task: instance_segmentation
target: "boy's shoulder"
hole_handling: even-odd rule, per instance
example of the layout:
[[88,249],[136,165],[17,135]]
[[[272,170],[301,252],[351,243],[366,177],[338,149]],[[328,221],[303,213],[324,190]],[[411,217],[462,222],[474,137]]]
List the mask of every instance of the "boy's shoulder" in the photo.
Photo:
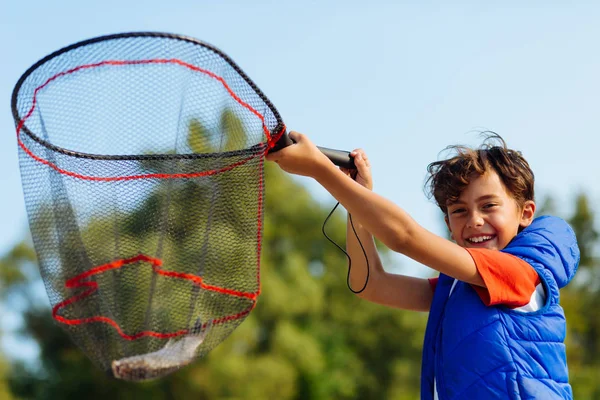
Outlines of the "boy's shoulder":
[[573,277],[578,267],[580,254],[575,233],[569,224],[561,218],[553,216],[542,216],[537,218],[516,236],[503,251],[519,257],[529,262],[536,269],[541,267],[551,271],[559,287],[565,286]]
[[[555,216],[544,215],[534,219],[532,223],[521,232],[526,234],[531,232],[535,232],[551,240],[555,236],[559,239],[568,239],[576,241],[574,232],[570,225],[563,219]],[[562,236],[566,234],[566,238]]]

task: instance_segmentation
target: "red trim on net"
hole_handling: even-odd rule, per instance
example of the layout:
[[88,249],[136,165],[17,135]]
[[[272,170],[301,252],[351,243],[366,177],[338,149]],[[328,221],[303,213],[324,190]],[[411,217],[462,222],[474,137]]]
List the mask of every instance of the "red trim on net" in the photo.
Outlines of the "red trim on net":
[[283,135],[284,133],[285,135],[286,129],[287,129],[285,125],[283,125],[281,130],[273,137],[273,140],[269,141],[267,144],[267,148],[265,152],[265,154],[268,153],[269,150],[275,146],[275,145]]
[[61,323],[68,325],[77,325],[95,322],[100,322],[108,324],[112,326],[116,329],[120,336],[127,340],[135,340],[145,336],[149,336],[164,339],[180,336],[188,333],[187,329],[166,333],[151,331],[143,331],[132,335],[126,334],[114,320],[103,316],[98,316],[76,319],[68,319],[58,315],[59,310],[84,298],[89,296],[98,290],[98,283],[94,281],[83,281],[92,276],[138,262],[147,262],[151,264],[154,272],[167,277],[188,280],[204,289],[213,291],[232,296],[247,298],[251,300],[251,305],[245,310],[237,314],[227,316],[212,320],[213,324],[217,324],[241,318],[246,315],[254,308],[260,289],[255,293],[243,292],[206,284],[203,281],[202,277],[190,274],[162,270],[162,260],[141,254],[134,257],[114,261],[91,269],[66,281],[65,286],[71,289],[83,287],[87,287],[88,289],[57,304],[53,307],[52,314],[54,319]]
[[62,174],[78,179],[94,181],[102,181],[106,182],[111,181],[122,181],[144,179],[168,179],[195,178],[213,175],[229,171],[236,167],[244,164],[254,158],[262,154],[258,153],[240,161],[217,170],[212,170],[185,174],[181,173],[177,174],[150,174],[136,175],[117,177],[99,177],[83,175],[62,169],[54,164],[35,155],[27,148],[26,148],[19,139],[19,143],[25,152],[31,157],[37,161],[50,167]]
[[239,97],[235,93],[221,76],[214,74],[214,73],[177,59],[150,59],[148,60],[109,60],[97,63],[82,65],[59,73],[51,77],[45,82],[34,90],[32,105],[30,109],[25,116],[19,123],[16,129],[18,145],[31,157],[37,161],[54,169],[58,172],[76,178],[89,180],[106,181],[112,181],[156,178],[160,179],[179,178],[191,178],[209,175],[226,171],[244,163],[256,156],[254,156],[225,168],[221,170],[215,170],[189,174],[151,174],[120,177],[94,177],[82,175],[62,169],[50,162],[34,155],[25,145],[20,138],[21,131],[27,120],[33,113],[37,104],[37,96],[38,92],[46,87],[51,82],[61,77],[86,69],[95,68],[108,65],[113,66],[155,64],[178,64],[194,71],[203,73],[220,82],[234,100],[247,109],[261,120],[264,133],[267,139],[267,149],[271,149],[285,130],[285,127],[274,139],[265,123],[264,116]]

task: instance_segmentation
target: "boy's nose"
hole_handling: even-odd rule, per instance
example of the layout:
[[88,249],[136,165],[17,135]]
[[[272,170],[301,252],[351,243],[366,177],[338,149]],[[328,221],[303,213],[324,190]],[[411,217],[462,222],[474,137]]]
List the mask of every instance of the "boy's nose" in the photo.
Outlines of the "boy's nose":
[[467,227],[479,227],[483,225],[484,221],[480,214],[478,213],[471,213],[468,219],[467,223]]

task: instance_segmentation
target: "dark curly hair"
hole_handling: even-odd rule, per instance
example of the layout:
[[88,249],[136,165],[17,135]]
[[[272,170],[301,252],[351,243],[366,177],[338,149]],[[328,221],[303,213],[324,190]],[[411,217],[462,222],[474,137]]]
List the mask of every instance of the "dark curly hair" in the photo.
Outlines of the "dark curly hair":
[[478,177],[490,171],[495,171],[503,182],[507,190],[521,208],[527,200],[534,200],[534,175],[529,165],[520,152],[507,148],[506,143],[502,137],[496,133],[487,131],[482,133],[485,137],[481,146],[476,149],[460,145],[449,146],[444,150],[456,152],[453,157],[429,164],[427,168],[429,174],[426,184],[429,198],[433,197],[444,214],[448,215],[448,205],[457,201],[461,193],[469,184],[474,177]]

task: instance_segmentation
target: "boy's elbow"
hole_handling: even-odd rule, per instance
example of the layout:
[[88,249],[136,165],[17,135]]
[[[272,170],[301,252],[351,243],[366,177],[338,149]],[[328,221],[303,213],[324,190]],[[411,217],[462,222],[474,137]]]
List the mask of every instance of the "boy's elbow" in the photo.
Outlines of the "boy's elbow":
[[370,291],[368,287],[368,283],[367,285],[363,290],[359,289],[359,290],[354,292],[355,296],[362,300],[373,302],[373,295],[372,291]]
[[395,229],[388,239],[385,243],[388,248],[394,252],[403,253],[405,252],[410,241],[410,231],[403,229]]
[[388,244],[386,244],[389,249],[395,252],[400,253],[404,253],[405,246],[404,245],[405,242],[400,240],[396,240],[392,241]]
[[423,228],[413,220],[409,218],[401,222],[398,221],[395,225],[390,245],[390,249],[396,252],[404,254],[410,253],[412,249],[420,245],[424,238],[423,232],[425,228]]
[[378,268],[372,268],[366,282],[362,282],[362,285],[357,287],[353,287],[353,293],[358,297],[363,300],[374,302],[377,296],[377,292],[382,288],[380,288],[382,277],[382,269]]
[[355,292],[354,291],[355,296],[363,300],[368,300],[368,299],[365,294],[363,289],[363,291]]

